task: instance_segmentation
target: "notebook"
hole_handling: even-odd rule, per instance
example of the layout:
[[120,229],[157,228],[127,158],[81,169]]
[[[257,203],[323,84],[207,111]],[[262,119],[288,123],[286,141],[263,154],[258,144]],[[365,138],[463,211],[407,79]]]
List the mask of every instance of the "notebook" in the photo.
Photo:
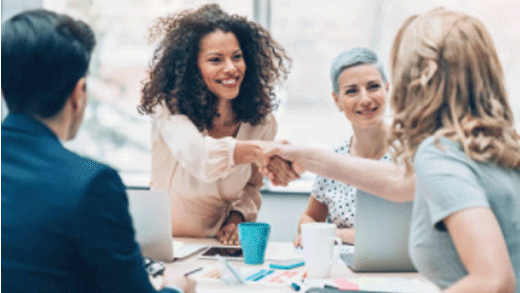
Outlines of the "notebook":
[[413,202],[398,203],[389,201],[358,189],[356,196],[356,216],[355,221],[356,229],[356,233],[353,253],[343,253],[340,255],[342,260],[355,272],[411,272],[416,271],[409,256],[408,245],[412,208]]
[[[206,245],[200,245],[186,244],[176,241],[174,242],[172,236],[172,224],[170,210],[170,203],[167,191],[127,189],[127,195],[129,202],[129,211],[132,218],[136,241],[139,245],[143,256],[148,257],[156,261],[171,262],[175,259],[186,257],[207,247]],[[174,245],[176,249],[174,254]]]

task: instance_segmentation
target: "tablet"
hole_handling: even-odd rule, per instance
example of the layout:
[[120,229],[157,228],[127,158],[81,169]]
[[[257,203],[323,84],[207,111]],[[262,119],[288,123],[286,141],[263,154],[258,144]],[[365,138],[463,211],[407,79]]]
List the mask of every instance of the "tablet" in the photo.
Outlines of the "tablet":
[[244,258],[242,248],[238,246],[209,246],[199,257],[199,258],[204,259],[216,259],[216,256],[219,255],[223,258],[229,260],[243,260]]

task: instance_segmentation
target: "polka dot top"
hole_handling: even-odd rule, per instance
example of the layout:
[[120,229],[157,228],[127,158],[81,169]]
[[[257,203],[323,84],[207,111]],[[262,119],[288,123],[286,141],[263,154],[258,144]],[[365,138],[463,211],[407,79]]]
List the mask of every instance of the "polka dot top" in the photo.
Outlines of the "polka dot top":
[[[336,224],[338,228],[345,228],[354,227],[355,219],[355,200],[356,188],[347,184],[318,175],[317,175],[314,182],[311,194],[316,200],[328,206],[329,216],[328,221]],[[343,141],[338,147],[333,150],[337,153],[348,156],[350,151],[350,138]],[[387,153],[379,160],[384,161],[392,161],[390,153]]]

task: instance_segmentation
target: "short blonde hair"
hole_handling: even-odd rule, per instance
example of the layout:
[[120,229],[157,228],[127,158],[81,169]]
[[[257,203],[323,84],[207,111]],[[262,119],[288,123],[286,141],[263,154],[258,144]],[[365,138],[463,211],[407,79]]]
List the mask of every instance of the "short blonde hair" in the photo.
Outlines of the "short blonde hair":
[[467,155],[476,161],[484,162],[491,160],[507,168],[520,169],[520,146],[519,137],[514,128],[513,114],[507,99],[502,68],[491,37],[485,27],[478,19],[460,12],[450,11],[443,8],[438,8],[421,15],[413,16],[406,20],[398,32],[393,44],[390,58],[391,62],[393,90],[391,96],[391,104],[395,112],[390,140],[396,149],[395,160],[406,165],[408,172],[412,170],[413,157],[420,143],[429,136],[434,135],[438,138],[442,135],[460,143]]

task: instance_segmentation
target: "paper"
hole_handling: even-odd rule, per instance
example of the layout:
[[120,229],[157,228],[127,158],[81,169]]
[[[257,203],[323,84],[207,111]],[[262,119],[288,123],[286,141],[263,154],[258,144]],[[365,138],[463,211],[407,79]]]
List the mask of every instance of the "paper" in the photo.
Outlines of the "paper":
[[359,285],[356,283],[350,281],[345,278],[337,278],[339,279],[335,279],[334,282],[340,290],[359,290]]
[[291,244],[270,243],[267,248],[265,258],[266,261],[280,261],[292,259],[303,259],[303,253],[301,249],[295,247]]
[[[411,293],[424,292],[441,292],[434,285],[414,278],[393,276],[389,277],[359,277],[328,279],[306,279],[302,283],[302,275],[304,271],[302,268],[287,270],[274,270],[274,272],[268,274],[270,269],[249,267],[235,267],[238,272],[246,281],[245,286],[239,287],[229,287],[222,283],[220,279],[220,270],[214,265],[204,265],[203,270],[192,275],[196,279],[202,284],[209,286],[225,286],[228,291],[222,292],[276,292],[276,290],[282,290],[282,292],[290,292],[287,283],[295,282],[302,286],[301,292],[305,292],[306,288],[313,287],[322,287],[325,285],[337,286],[340,290],[355,290],[395,292],[407,292]],[[204,289],[197,292],[210,292],[210,289]],[[260,275],[265,275],[259,279]]]
[[359,290],[374,291],[384,291],[413,292],[432,292],[433,287],[429,284],[414,278],[400,277],[361,277],[357,278],[351,278],[350,281],[357,283],[359,286]]

